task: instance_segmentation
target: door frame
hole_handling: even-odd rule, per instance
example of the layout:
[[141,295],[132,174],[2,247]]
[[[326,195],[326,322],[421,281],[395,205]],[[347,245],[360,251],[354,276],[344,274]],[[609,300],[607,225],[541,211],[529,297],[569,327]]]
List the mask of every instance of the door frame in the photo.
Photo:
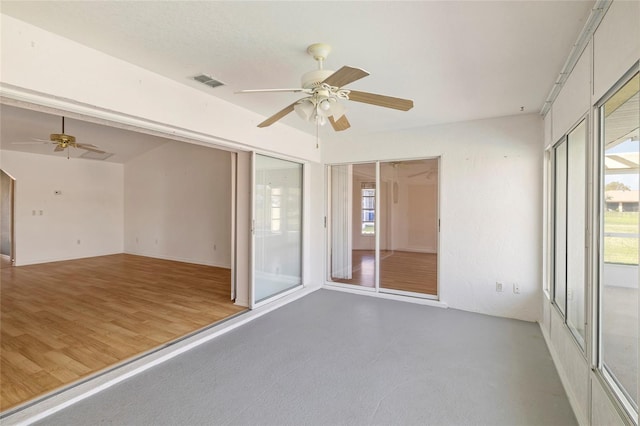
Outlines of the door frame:
[[[255,309],[287,296],[305,287],[305,261],[304,263],[307,241],[306,222],[304,217],[308,217],[308,204],[305,199],[309,183],[308,168],[308,162],[296,158],[279,155],[275,155],[272,153],[252,150],[250,153],[250,177],[249,182],[250,188],[250,210],[249,233],[250,237],[249,264],[249,309]],[[268,297],[256,302],[255,295],[256,274],[255,272],[256,264],[255,260],[256,248],[256,196],[258,195],[255,190],[256,184],[256,158],[258,155],[284,161],[295,163],[301,165],[301,185],[300,228],[301,236],[300,245],[301,249],[300,254],[300,284]]]
[[[363,293],[379,295],[404,296],[416,299],[440,301],[441,282],[441,224],[442,174],[442,155],[433,156],[387,159],[353,162],[333,163],[325,165],[325,180],[327,187],[325,196],[326,240],[325,253],[327,261],[325,263],[325,286]],[[437,160],[437,201],[436,214],[437,218],[436,241],[437,260],[436,265],[437,270],[436,295],[381,288],[380,283],[380,233],[376,231],[375,240],[375,275],[373,287],[366,287],[359,285],[342,283],[331,281],[331,256],[332,238],[331,231],[332,227],[331,212],[331,167],[341,165],[375,164],[376,176],[376,212],[375,225],[376,229],[380,229],[380,197],[381,183],[380,164],[397,161],[414,161],[417,160]]]
[[16,255],[15,228],[15,200],[16,184],[16,180],[11,174],[4,170],[0,168],[0,172],[6,175],[10,179],[9,184],[9,202],[10,206],[9,211],[9,222],[10,220],[9,235],[10,240],[9,247],[9,254],[10,266],[15,266],[16,260]]

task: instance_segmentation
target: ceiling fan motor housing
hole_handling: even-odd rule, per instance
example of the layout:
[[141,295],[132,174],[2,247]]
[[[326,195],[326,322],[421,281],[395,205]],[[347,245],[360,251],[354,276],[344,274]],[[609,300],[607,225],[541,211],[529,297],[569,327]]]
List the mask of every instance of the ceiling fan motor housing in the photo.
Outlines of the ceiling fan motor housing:
[[310,71],[302,75],[301,82],[303,89],[314,89],[318,87],[324,80],[334,73],[334,70],[319,69],[317,70]]
[[66,145],[75,145],[76,138],[73,136],[62,133],[60,134],[50,134],[50,140],[66,147]]

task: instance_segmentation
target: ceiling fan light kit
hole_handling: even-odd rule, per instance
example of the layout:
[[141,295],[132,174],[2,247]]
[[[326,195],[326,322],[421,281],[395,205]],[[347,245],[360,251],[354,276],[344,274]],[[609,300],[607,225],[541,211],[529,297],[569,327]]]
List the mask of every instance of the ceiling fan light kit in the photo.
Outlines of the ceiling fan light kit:
[[323,69],[325,60],[332,48],[327,44],[321,43],[314,43],[307,48],[307,53],[313,57],[318,63],[318,69],[303,74],[301,81],[302,88],[290,89],[268,89],[244,90],[237,93],[276,92],[303,92],[308,95],[281,110],[258,125],[258,127],[267,127],[294,111],[303,119],[314,123],[319,126],[330,122],[335,131],[342,131],[349,128],[350,124],[345,115],[346,107],[340,102],[349,100],[389,108],[407,111],[413,107],[413,101],[399,98],[343,89],[344,86],[367,76],[370,74],[359,68],[344,66],[337,71]]

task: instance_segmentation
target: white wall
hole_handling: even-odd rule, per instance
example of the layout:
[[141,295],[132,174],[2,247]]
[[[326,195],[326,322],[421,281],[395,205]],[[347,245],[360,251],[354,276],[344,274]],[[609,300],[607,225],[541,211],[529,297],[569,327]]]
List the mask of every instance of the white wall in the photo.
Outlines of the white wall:
[[392,228],[393,235],[392,248],[396,250],[432,253],[437,253],[438,187],[437,174],[428,179],[422,175],[414,178],[399,177],[399,186],[398,202],[389,201],[393,220]]
[[640,24],[640,1],[615,0],[595,33],[593,39],[593,84],[592,97],[594,101],[600,99],[633,65],[640,58]]
[[231,268],[231,156],[229,152],[201,146],[171,141],[129,161],[124,165],[125,187],[124,219],[125,252],[147,256],[227,268]]
[[[0,159],[0,167],[15,178],[15,233],[16,265],[22,265],[120,253],[123,249],[123,185],[124,169],[122,165],[97,161],[72,159],[36,154],[31,154],[4,150]],[[61,191],[57,196],[54,191]]]
[[[602,97],[609,91],[640,58],[640,2],[615,0],[611,5],[545,119],[545,134],[544,147],[553,144],[576,124],[585,113],[589,113],[590,125],[589,140],[592,146],[597,146],[594,108]],[[590,367],[596,363],[592,356],[595,352],[593,348],[596,344],[592,339],[591,331],[597,322],[592,309],[587,309],[587,348],[584,352],[578,345],[557,310],[547,296],[542,296],[542,314],[540,325],[573,408],[580,424],[607,425],[624,424],[630,420],[624,418],[620,407],[603,385],[603,381]],[[589,297],[587,306],[592,307],[596,301]],[[593,288],[588,288],[587,296],[592,296]],[[596,278],[590,282],[595,286]],[[597,193],[593,189],[594,200]]]
[[[324,161],[331,163],[436,157],[441,156],[441,191],[440,276],[441,300],[455,308],[495,315],[534,321],[538,319],[541,271],[541,223],[540,219],[542,183],[541,149],[543,134],[542,118],[535,113],[515,116],[414,129],[388,134],[378,134],[325,142]],[[505,292],[495,292],[496,281],[504,282]],[[514,282],[520,284],[520,294],[514,294],[511,289]]]

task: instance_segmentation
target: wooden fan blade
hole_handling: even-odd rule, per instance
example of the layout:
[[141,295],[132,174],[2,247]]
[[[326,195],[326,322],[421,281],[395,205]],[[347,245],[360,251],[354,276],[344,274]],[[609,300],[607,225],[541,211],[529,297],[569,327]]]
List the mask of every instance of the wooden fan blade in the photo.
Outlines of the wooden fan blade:
[[59,152],[64,151],[65,148],[59,145],[57,145],[54,150],[54,152]]
[[342,115],[338,120],[334,120],[334,116],[329,116],[329,121],[335,131],[343,131],[349,128],[350,124],[346,116],[347,115]]
[[269,126],[282,118],[294,110],[294,105],[298,103],[298,101],[296,101],[270,117],[266,120],[256,126],[261,128]]
[[404,99],[364,92],[351,90],[348,95],[349,100],[395,109],[407,111],[414,107],[412,100]]
[[290,92],[297,93],[299,92],[312,93],[312,91],[308,89],[298,88],[286,88],[282,89],[252,89],[236,91],[235,94],[257,93],[261,93],[266,92],[266,93],[275,92]]
[[369,73],[361,69],[347,66],[344,66],[338,70],[324,80],[323,82],[331,86],[336,87],[342,87],[347,84],[351,83],[365,77],[369,75]]
[[94,148],[95,146],[94,145],[86,144],[76,144],[76,147],[82,149],[89,151],[90,151],[97,153],[104,154],[107,152],[98,149]]

